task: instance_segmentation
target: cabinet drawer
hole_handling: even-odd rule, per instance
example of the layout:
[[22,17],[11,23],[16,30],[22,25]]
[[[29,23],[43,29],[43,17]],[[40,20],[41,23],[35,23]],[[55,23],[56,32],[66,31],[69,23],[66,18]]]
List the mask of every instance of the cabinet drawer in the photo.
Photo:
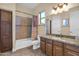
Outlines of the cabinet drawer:
[[79,53],[79,47],[77,46],[72,45],[68,44],[65,44],[64,47],[68,49],[72,50]]
[[73,50],[64,49],[64,55],[67,56],[79,56],[79,53],[72,51]]
[[46,38],[41,37],[41,41],[46,41]]
[[56,41],[54,41],[53,44],[59,46],[63,46],[63,43]]
[[48,43],[52,44],[52,40],[48,39],[47,38],[46,43]]

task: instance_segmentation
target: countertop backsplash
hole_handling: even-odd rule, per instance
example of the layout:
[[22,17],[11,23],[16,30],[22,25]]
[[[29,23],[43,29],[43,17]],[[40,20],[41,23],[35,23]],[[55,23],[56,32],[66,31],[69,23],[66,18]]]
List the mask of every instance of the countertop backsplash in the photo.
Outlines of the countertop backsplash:
[[[59,34],[47,34],[50,35],[63,38],[63,37],[66,38],[76,39],[76,36],[67,35]],[[79,40],[79,37],[78,38]]]

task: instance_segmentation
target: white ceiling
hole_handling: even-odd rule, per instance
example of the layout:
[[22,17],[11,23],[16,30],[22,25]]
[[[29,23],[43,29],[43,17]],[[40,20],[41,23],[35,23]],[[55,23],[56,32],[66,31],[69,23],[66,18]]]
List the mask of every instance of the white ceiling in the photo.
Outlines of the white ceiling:
[[40,3],[18,3],[15,5],[23,7],[22,6],[25,8],[28,8],[34,10],[32,9],[36,9],[34,8]]

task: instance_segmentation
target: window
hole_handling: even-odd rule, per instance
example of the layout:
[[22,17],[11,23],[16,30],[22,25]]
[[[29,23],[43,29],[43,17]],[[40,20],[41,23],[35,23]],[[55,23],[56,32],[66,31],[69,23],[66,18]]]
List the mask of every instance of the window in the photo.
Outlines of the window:
[[45,24],[45,12],[43,11],[44,12],[40,12],[40,24]]
[[69,20],[68,19],[64,19],[63,22],[63,26],[67,27],[69,24]]

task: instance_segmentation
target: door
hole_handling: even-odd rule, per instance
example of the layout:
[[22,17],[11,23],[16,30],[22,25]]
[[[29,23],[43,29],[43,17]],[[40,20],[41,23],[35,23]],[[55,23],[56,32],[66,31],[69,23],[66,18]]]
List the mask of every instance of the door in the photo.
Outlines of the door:
[[12,17],[11,18],[12,13],[11,12],[3,10],[1,10],[1,50],[2,48],[1,52],[4,52],[12,49],[12,21],[11,23]]

